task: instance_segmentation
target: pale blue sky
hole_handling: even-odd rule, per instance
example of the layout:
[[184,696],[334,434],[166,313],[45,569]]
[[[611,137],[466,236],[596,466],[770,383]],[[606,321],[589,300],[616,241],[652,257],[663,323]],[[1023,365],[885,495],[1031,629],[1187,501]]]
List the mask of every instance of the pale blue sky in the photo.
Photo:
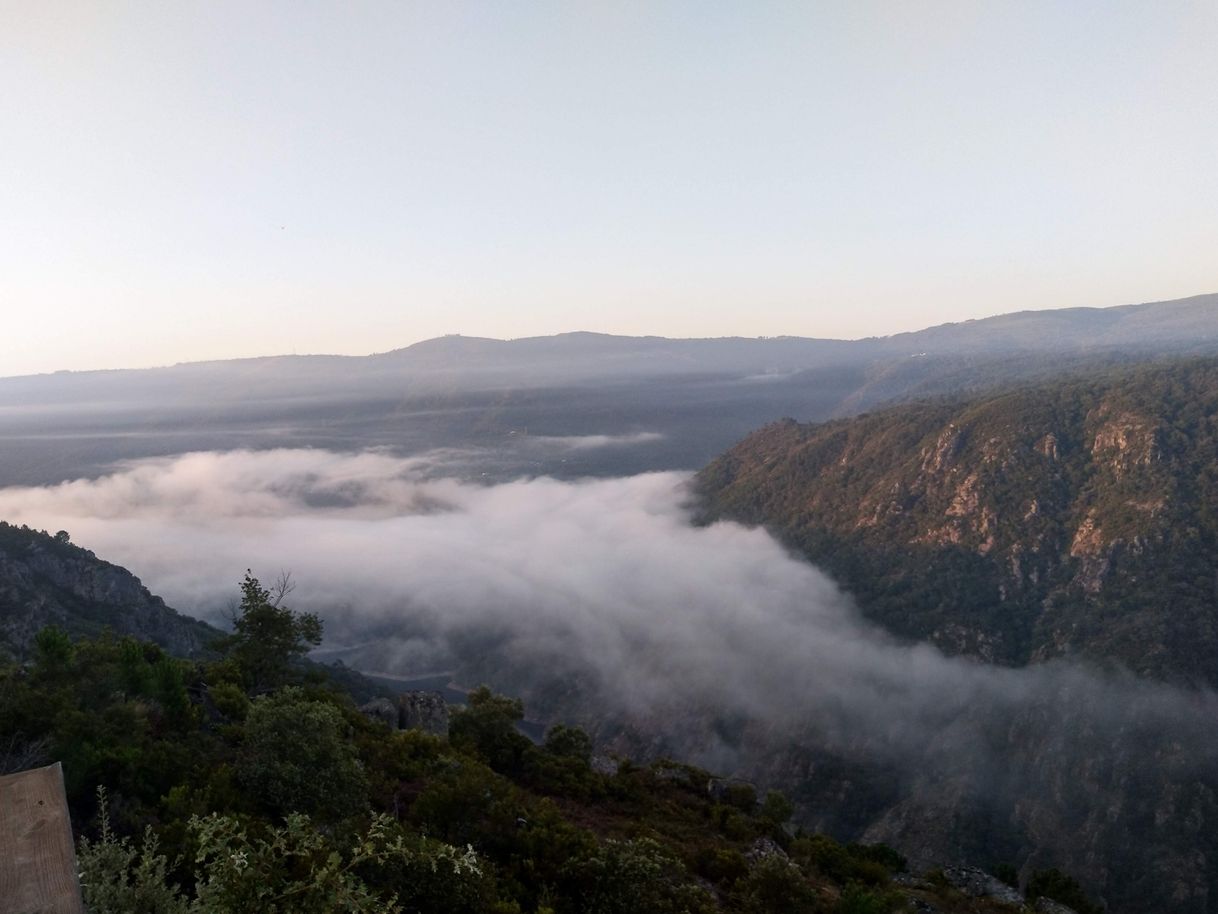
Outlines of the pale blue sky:
[[447,332],[511,337],[578,329],[687,336],[791,334],[855,338],[1024,308],[1122,304],[1218,290],[1218,4],[1210,2],[1093,2],[586,3],[34,2],[0,2],[0,375],[65,368],[111,367],[292,351],[369,353]]

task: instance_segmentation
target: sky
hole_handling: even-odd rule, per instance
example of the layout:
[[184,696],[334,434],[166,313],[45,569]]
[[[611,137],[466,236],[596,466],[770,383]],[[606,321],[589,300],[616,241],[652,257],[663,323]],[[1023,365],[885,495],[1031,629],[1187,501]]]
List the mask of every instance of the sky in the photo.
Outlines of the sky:
[[679,336],[786,334],[854,338],[1028,308],[1122,305],[1218,290],[1218,5],[1208,2],[1076,2],[604,3],[0,2],[0,375],[281,353],[384,351],[444,333],[512,337],[577,330]]

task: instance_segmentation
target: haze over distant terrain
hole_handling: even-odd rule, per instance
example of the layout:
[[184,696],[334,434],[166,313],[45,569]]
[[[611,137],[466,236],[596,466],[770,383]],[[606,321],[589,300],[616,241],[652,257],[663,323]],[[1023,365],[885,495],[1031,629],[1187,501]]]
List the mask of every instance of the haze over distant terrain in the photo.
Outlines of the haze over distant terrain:
[[0,379],[0,485],[49,483],[103,472],[117,461],[202,450],[281,447],[382,448],[402,457],[443,449],[445,472],[476,479],[507,479],[518,475],[607,476],[654,470],[697,469],[751,430],[784,415],[806,421],[852,414],[894,399],[954,392],[1164,354],[1206,353],[1218,349],[1218,294],[1168,302],[1098,309],[1025,312],[882,338],[848,341],[780,338],[673,339],[580,333],[506,341],[453,336],[367,357],[298,356],[187,364],[150,370],[67,373]]
[[355,15],[343,4],[237,3],[71,6],[0,2],[0,60],[4,219],[0,227],[0,298],[6,305],[0,372],[118,367],[279,352],[365,352],[452,332],[525,337],[572,329],[685,336],[780,334],[857,337],[1022,309],[1181,296],[1216,286],[1218,183],[1211,163],[1218,139],[1211,87],[1218,82],[1218,14],[1210,3],[935,3],[931,15],[920,5],[861,0],[847,4],[771,4],[523,5],[368,3]]

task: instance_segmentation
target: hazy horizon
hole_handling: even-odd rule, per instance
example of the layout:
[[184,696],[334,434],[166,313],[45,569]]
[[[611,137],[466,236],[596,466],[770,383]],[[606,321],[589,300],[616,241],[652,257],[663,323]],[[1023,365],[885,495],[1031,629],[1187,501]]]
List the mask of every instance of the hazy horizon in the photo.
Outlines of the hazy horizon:
[[1014,311],[1173,299],[1218,286],[1218,180],[1210,164],[1218,132],[1211,86],[1218,83],[1218,9],[1206,4],[938,4],[906,9],[889,4],[721,6],[681,3],[617,7],[370,4],[365,6],[215,3],[200,7],[144,3],[33,6],[0,0],[1,154],[0,298],[5,304],[0,374],[137,366],[293,352],[369,353],[449,333],[514,338],[581,329],[627,335],[862,338]]
[[[270,351],[239,355],[221,355],[205,358],[138,364],[49,368],[12,374],[0,372],[0,380],[48,374],[157,369],[187,364],[285,357],[340,357],[359,358],[408,349],[416,345],[446,338],[459,338],[507,342],[584,334],[610,336],[626,339],[708,340],[725,339],[816,339],[838,342],[855,342],[871,339],[883,339],[907,333],[1017,314],[1064,310],[1098,310],[1160,303],[1168,300],[1158,299],[1142,302],[1126,302],[1089,306],[1064,305],[1059,308],[1028,308],[964,318],[931,325],[910,326],[865,336],[839,337],[789,333],[765,334],[685,335],[678,336],[647,332],[616,333],[579,327],[546,333],[515,336],[497,336],[481,333],[452,332],[422,338],[369,351],[340,351],[336,349],[309,351]],[[1211,291],[1182,296],[1180,301],[1216,294]]]

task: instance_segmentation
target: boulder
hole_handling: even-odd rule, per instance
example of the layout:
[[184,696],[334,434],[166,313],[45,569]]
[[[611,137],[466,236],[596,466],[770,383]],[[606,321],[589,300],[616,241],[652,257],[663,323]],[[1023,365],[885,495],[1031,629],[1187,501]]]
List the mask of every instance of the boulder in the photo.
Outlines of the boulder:
[[943,868],[943,873],[949,883],[962,893],[974,898],[992,899],[1010,904],[1023,905],[1024,899],[1020,892],[988,873],[974,867],[964,866],[949,866]]
[[436,691],[418,690],[401,693],[398,699],[398,728],[406,730],[416,729],[438,736],[447,736],[449,724],[449,709],[442,694]]
[[1075,910],[1059,902],[1043,897],[1038,897],[1033,908],[1039,914],[1076,914]]
[[392,729],[398,729],[399,715],[398,708],[388,698],[378,697],[360,706],[359,710],[367,716],[375,720],[383,721]]
[[614,776],[619,772],[621,765],[620,761],[615,757],[605,754],[594,754],[591,759],[591,767],[593,771],[599,774],[609,776]]
[[785,861],[789,859],[787,853],[772,839],[763,836],[755,840],[750,849],[745,855],[750,864],[756,864],[770,857],[777,857]]

